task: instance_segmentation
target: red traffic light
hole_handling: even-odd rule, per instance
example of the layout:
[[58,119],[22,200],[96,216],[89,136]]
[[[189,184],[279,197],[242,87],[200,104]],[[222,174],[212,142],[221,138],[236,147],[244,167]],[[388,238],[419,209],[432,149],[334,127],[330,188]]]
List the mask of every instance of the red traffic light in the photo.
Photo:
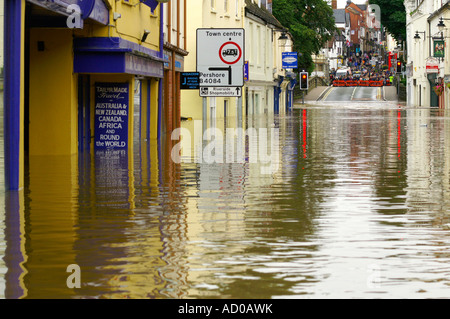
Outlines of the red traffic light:
[[402,70],[402,65],[401,61],[397,61],[397,68],[396,69],[397,73],[401,73],[402,72],[401,68]]
[[308,88],[308,73],[304,72],[300,73],[300,88],[303,90],[307,90]]

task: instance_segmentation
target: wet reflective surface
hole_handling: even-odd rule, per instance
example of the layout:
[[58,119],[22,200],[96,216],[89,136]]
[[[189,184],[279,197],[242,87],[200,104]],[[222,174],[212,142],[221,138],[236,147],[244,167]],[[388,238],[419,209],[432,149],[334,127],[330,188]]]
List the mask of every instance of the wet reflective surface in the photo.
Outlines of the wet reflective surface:
[[[267,162],[252,162],[249,155],[256,146],[247,139],[232,138],[233,143],[245,145],[244,161],[199,162],[195,121],[183,122],[183,126],[193,139],[183,139],[183,162],[172,162],[172,147],[177,141],[135,143],[134,154],[111,151],[68,157],[32,157],[29,162],[25,188],[22,192],[2,193],[5,204],[0,214],[0,297],[7,298],[450,298],[450,110],[406,108],[390,104],[303,105],[286,115],[249,118],[246,128],[279,128],[279,158],[275,157],[270,174],[261,169]],[[68,268],[69,264],[79,265],[81,272],[81,288],[67,288]],[[217,122],[217,128],[234,127],[234,119]]]

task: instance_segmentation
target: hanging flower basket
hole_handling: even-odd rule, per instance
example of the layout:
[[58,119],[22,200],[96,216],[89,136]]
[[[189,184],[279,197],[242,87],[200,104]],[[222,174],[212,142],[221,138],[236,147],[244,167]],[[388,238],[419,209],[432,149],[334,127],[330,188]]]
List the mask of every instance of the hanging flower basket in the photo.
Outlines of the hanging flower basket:
[[434,88],[435,93],[439,96],[441,96],[444,90],[444,88],[443,84],[440,84],[435,87]]

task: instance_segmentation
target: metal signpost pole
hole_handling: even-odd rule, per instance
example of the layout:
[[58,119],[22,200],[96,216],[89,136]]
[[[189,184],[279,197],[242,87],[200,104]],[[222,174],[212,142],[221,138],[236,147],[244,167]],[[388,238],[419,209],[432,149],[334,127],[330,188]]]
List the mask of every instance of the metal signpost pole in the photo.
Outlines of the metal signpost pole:
[[205,97],[203,97],[203,116],[202,118],[203,130],[202,134],[206,131],[207,127],[207,98]]
[[242,97],[238,97],[237,100],[237,125],[238,129],[239,127],[241,128],[243,127],[242,118],[242,106],[243,108],[242,101]]

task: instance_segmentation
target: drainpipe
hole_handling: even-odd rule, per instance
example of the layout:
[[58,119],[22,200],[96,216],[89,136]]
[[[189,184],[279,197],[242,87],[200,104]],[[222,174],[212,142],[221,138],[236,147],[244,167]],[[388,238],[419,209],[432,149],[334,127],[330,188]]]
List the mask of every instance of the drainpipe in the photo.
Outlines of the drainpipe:
[[159,51],[160,56],[158,57],[163,58],[164,56],[164,52],[163,48],[164,42],[164,7],[163,3],[160,3],[160,36],[159,40],[160,52]]
[[431,45],[432,47],[431,38],[432,40],[431,33],[431,25],[430,20],[426,21],[428,22],[428,27],[429,31],[428,29],[429,33],[428,31],[429,37],[429,57],[431,57]]
[[[158,87],[159,85],[158,94],[158,108],[157,139],[159,140],[161,136],[162,126],[162,96],[163,92],[162,88],[163,84],[163,78],[158,79]],[[163,34],[164,28],[164,7],[163,3],[159,3],[160,9],[160,30],[159,47],[160,45],[159,56],[162,60],[164,56],[164,32]]]

